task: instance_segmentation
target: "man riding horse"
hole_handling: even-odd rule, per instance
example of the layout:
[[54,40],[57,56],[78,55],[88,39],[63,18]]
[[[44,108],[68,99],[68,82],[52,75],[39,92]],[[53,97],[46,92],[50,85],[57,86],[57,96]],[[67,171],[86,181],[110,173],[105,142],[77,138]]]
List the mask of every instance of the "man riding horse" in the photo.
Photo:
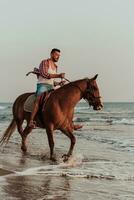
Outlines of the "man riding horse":
[[[29,125],[29,127],[34,128],[36,128],[36,123],[34,120],[35,117],[39,108],[39,104],[43,93],[54,89],[54,86],[63,86],[65,83],[66,82],[62,80],[65,76],[65,73],[62,73],[58,74],[57,72],[58,66],[54,63],[58,62],[58,61],[60,57],[60,50],[55,48],[53,49],[52,49],[50,54],[50,58],[46,59],[47,60],[42,60],[39,66],[39,70],[38,68],[34,68],[34,71],[30,72],[36,74],[37,76],[38,82],[37,80],[36,98],[34,105],[34,107],[32,111],[30,120]],[[76,130],[83,127],[80,125],[76,124],[78,125],[74,125],[74,129]],[[56,82],[55,79],[57,78],[61,78],[61,81],[60,82]]]
[[[91,78],[85,78],[78,80],[69,82],[68,84],[64,84],[62,81],[56,84],[64,85],[64,86],[57,89],[50,93],[50,94],[46,101],[42,101],[42,106],[39,107],[42,93],[45,94],[46,91],[53,89],[54,85],[54,78],[64,78],[66,73],[57,74],[57,67],[55,62],[57,62],[60,56],[60,50],[56,49],[52,49],[50,58],[41,62],[39,69],[35,68],[34,71],[28,73],[27,75],[30,73],[36,74],[38,79],[36,95],[36,99],[33,110],[32,114],[24,109],[26,100],[34,93],[25,93],[18,96],[14,102],[12,110],[13,112],[13,116],[12,120],[7,128],[4,132],[2,137],[0,141],[0,144],[2,144],[9,141],[10,138],[14,132],[16,128],[22,139],[21,148],[23,152],[27,152],[27,139],[28,135],[32,132],[33,127],[35,127],[34,118],[36,121],[36,125],[40,128],[42,128],[46,130],[50,151],[50,159],[55,161],[54,148],[54,139],[53,134],[55,130],[60,130],[64,134],[70,139],[70,146],[67,154],[64,154],[63,157],[64,161],[67,161],[70,156],[72,155],[73,151],[76,141],[76,139],[73,133],[74,129],[77,129],[81,127],[80,125],[74,125],[73,120],[74,113],[74,109],[76,105],[81,99],[85,99],[89,105],[93,107],[93,110],[101,110],[103,106],[98,86],[96,81],[98,74]],[[24,127],[23,125],[24,119],[26,122]],[[41,108],[38,113],[38,108]]]
[[[54,139],[53,135],[55,130],[60,130],[64,134],[70,139],[70,145],[69,149],[67,153],[63,155],[64,161],[67,161],[70,156],[72,155],[73,151],[76,141],[76,139],[73,133],[74,129],[73,119],[74,113],[74,109],[76,105],[81,99],[85,99],[89,105],[93,107],[93,110],[101,110],[103,106],[98,86],[96,81],[98,74],[91,78],[86,78],[70,82],[59,88],[50,93],[49,97],[47,101],[43,101],[40,111],[36,115],[35,119],[38,127],[46,130],[50,151],[50,159],[55,161],[54,148]],[[33,93],[26,93],[19,95],[16,99],[13,104],[12,110],[13,112],[13,116],[12,120],[7,128],[4,132],[2,137],[0,141],[0,144],[7,143],[14,132],[15,132],[16,127],[22,139],[21,148],[23,152],[27,152],[27,136],[31,133],[33,128],[29,126],[29,122],[31,118],[31,114],[24,109],[24,105],[27,100]],[[27,123],[23,126],[24,119]],[[39,78],[39,73],[35,72],[38,76]]]

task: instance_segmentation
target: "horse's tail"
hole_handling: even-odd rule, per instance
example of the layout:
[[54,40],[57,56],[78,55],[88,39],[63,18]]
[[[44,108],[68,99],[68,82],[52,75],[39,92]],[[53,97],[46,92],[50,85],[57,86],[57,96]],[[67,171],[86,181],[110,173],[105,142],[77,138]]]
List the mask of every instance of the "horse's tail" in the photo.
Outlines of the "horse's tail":
[[7,129],[5,131],[0,141],[0,144],[3,145],[4,143],[8,143],[9,140],[14,131],[15,131],[16,127],[16,122],[14,118],[13,118]]

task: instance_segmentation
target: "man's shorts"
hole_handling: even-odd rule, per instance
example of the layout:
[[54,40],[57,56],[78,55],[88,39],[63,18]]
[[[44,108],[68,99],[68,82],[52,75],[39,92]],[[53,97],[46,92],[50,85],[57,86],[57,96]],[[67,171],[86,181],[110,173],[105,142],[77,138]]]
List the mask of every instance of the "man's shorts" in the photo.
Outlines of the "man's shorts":
[[43,83],[37,83],[36,95],[39,96],[43,93],[50,90],[55,89],[52,87],[54,86],[49,84]]

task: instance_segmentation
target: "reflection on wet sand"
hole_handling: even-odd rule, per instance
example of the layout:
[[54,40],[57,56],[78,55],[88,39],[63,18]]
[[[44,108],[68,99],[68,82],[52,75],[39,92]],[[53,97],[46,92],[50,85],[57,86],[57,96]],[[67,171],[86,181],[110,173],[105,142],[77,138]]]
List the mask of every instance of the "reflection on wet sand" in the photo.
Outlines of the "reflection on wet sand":
[[69,194],[70,186],[68,178],[62,177],[55,177],[40,175],[38,176],[11,176],[6,178],[6,182],[7,184],[3,186],[3,189],[5,193],[8,197],[12,197],[12,199],[27,200],[32,200],[36,199],[41,200],[49,199],[58,200],[68,200],[69,198]]
[[12,174],[14,172],[0,168],[0,176],[9,175],[7,174]]

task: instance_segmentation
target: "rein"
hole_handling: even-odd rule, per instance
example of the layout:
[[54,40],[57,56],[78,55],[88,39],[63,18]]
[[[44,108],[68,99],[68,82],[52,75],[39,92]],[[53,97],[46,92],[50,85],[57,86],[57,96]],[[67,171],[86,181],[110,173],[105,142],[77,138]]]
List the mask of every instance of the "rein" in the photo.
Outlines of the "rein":
[[[65,80],[69,82],[70,84],[71,82],[71,85],[78,88],[83,95],[84,97],[84,93],[79,86],[72,84],[72,82],[65,78],[62,78]],[[84,99],[85,101],[85,98]]]

